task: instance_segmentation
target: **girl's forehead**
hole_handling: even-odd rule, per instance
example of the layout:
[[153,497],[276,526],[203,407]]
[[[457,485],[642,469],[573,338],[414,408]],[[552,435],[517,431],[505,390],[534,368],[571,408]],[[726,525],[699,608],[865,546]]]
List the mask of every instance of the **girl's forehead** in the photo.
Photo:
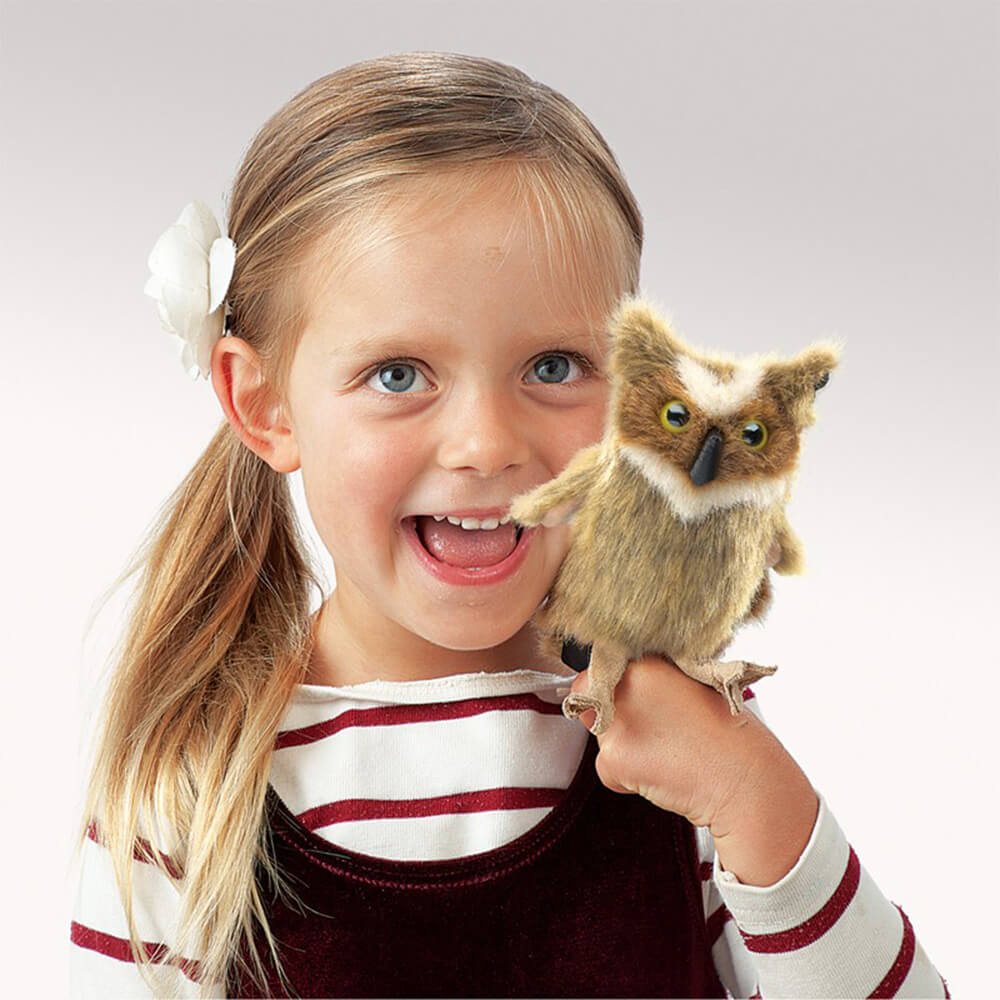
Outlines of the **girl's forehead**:
[[492,344],[517,352],[556,344],[594,350],[608,336],[600,315],[587,312],[580,301],[565,295],[558,300],[545,294],[517,295],[513,288],[506,298],[479,296],[476,287],[469,287],[463,300],[440,301],[419,293],[333,296],[328,308],[318,302],[304,334],[323,354],[353,356],[377,353],[405,355],[416,350],[447,353],[466,347],[480,349]]
[[[599,350],[604,339],[603,315],[588,308],[586,297],[577,290],[572,275],[562,274],[555,279],[534,275],[523,261],[511,271],[511,254],[494,243],[481,247],[478,263],[466,261],[449,271],[447,259],[417,261],[410,271],[406,247],[401,244],[397,270],[391,266],[366,266],[366,259],[326,283],[324,293],[312,303],[306,335],[320,354],[353,359],[363,355],[405,356],[416,351],[443,353],[500,349],[505,353],[550,348],[559,343],[583,350]],[[498,258],[505,253],[507,259],[498,267]]]
[[542,181],[544,167],[527,170],[514,163],[499,162],[435,168],[421,173],[388,177],[351,196],[349,210],[343,211],[314,244],[328,266],[349,266],[350,262],[389,244],[407,240],[418,241],[441,239],[451,242],[488,233],[489,245],[482,250],[499,260],[511,244],[529,241],[540,264],[570,257],[593,257],[597,248],[620,243],[620,239],[608,240],[609,230],[621,228],[616,207],[581,183],[555,183],[552,178]]
[[625,275],[629,247],[617,209],[594,191],[559,189],[505,167],[484,166],[396,178],[352,199],[352,208],[318,234],[297,275],[300,315],[305,321],[304,335],[326,356],[346,329],[357,336],[407,331],[426,340],[436,334],[454,337],[457,328],[503,331],[505,341],[523,327],[561,340],[584,337],[591,351],[601,352],[607,345],[606,319],[629,279]]
[[[606,307],[609,290],[618,284],[618,263],[607,249],[615,241],[597,238],[583,241],[553,231],[553,220],[541,220],[526,201],[512,201],[496,192],[465,193],[457,200],[442,198],[442,192],[434,189],[355,216],[317,241],[301,273],[308,309],[329,313],[355,296],[365,306],[386,312],[417,311],[426,304],[432,309],[468,294],[502,294],[515,284],[526,304],[541,295],[544,310],[575,324],[592,316],[597,300]],[[504,302],[505,308],[516,308],[517,302]]]

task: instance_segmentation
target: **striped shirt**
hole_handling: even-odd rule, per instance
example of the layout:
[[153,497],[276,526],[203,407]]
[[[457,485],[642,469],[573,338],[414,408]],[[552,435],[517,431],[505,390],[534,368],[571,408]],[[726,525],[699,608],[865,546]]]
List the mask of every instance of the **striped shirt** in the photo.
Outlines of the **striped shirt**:
[[[579,721],[564,718],[560,707],[573,677],[525,669],[502,673],[474,673],[405,682],[374,681],[342,687],[299,685],[285,714],[272,759],[270,783],[301,824],[335,845],[375,857],[402,860],[449,860],[494,849],[528,833],[555,807],[578,771],[589,734]],[[948,989],[921,947],[903,910],[885,897],[863,867],[819,793],[820,808],[810,839],[792,870],[772,887],[745,886],[719,865],[708,828],[696,828],[704,913],[717,974],[731,996],[946,997]],[[153,992],[130,961],[125,920],[106,851],[94,830],[84,847],[70,936],[74,997],[198,996],[197,955],[181,968],[159,964]],[[155,951],[173,939],[179,897],[173,881],[139,858],[134,863],[137,928],[143,941]],[[747,708],[760,717],[757,699],[748,691]],[[225,996],[220,983],[210,995]]]

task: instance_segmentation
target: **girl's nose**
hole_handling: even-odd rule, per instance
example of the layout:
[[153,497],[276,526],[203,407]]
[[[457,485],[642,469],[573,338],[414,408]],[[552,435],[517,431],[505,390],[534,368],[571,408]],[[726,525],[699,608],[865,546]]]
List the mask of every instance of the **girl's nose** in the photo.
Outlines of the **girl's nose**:
[[468,470],[476,471],[484,477],[495,477],[509,467],[516,467],[530,461],[530,444],[523,415],[517,415],[515,402],[501,393],[484,390],[466,394],[449,413],[443,412],[438,460],[443,467],[453,471]]

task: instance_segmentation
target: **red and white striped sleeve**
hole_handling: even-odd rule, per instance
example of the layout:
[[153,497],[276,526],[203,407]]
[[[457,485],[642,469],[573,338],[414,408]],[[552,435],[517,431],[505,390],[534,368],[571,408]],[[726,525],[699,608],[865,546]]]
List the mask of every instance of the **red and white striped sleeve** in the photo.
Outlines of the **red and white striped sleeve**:
[[152,982],[147,981],[134,963],[129,944],[127,922],[108,850],[97,838],[96,828],[92,823],[89,835],[81,847],[75,897],[71,918],[69,966],[71,997],[112,1000],[116,998],[226,996],[223,985],[210,987],[206,995],[200,992],[197,958],[193,958],[179,965],[163,963],[166,947],[172,940],[179,909],[179,893],[173,881],[156,866],[140,859],[138,850],[133,860],[133,913],[138,933],[153,961]]
[[[862,865],[820,793],[819,810],[810,839],[793,868],[772,887],[744,886],[733,874],[721,868],[708,827],[696,827],[699,850],[701,883],[713,960],[723,984],[732,997],[949,997],[947,986],[916,939],[912,925],[901,907],[886,898]],[[746,707],[761,717],[758,702],[751,694]]]

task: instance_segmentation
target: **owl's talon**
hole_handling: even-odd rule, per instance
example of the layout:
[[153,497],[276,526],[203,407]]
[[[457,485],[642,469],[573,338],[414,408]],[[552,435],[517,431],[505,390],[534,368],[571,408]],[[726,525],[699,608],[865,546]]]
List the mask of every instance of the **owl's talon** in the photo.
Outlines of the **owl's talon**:
[[737,660],[716,663],[714,669],[713,685],[725,698],[733,716],[739,715],[744,709],[743,689],[763,677],[771,675],[777,670],[777,666],[763,666],[749,662]]
[[613,709],[598,699],[577,693],[571,693],[562,701],[562,712],[567,719],[575,719],[590,709],[595,712],[595,718],[593,723],[588,730],[595,735],[603,733],[609,726],[613,718]]
[[726,700],[730,710],[731,715],[735,716],[740,714],[743,710],[744,706],[743,691],[738,681],[733,681],[721,685],[720,690]]

